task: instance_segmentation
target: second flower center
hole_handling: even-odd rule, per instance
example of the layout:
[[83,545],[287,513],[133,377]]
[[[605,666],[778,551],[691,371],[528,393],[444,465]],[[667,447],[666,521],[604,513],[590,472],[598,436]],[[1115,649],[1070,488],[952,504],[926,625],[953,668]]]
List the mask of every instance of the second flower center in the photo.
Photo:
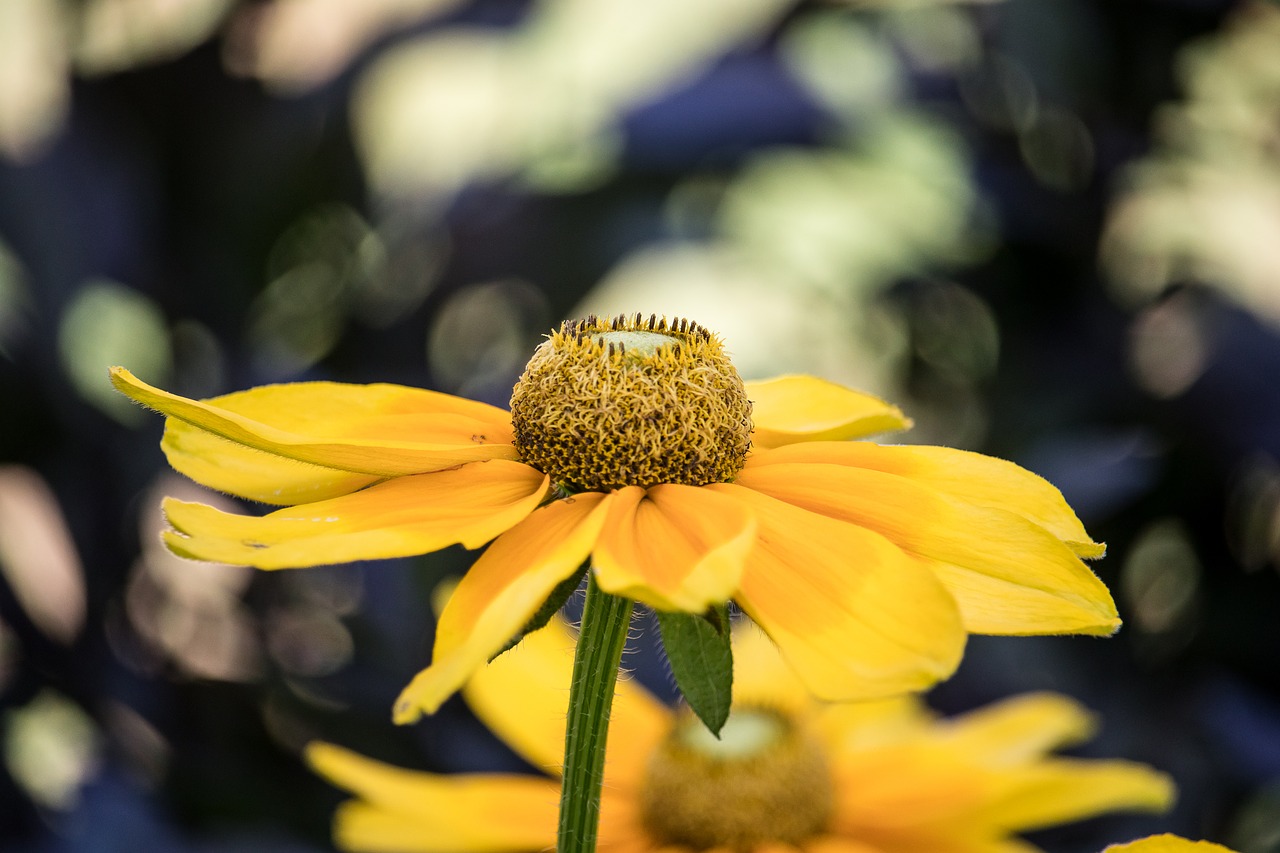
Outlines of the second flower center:
[[767,708],[734,710],[717,740],[693,715],[683,716],[651,757],[641,794],[641,819],[656,843],[702,850],[721,849],[748,851],[769,845],[798,845],[826,829],[833,809],[833,784],[828,764],[820,746],[800,729],[792,719]]

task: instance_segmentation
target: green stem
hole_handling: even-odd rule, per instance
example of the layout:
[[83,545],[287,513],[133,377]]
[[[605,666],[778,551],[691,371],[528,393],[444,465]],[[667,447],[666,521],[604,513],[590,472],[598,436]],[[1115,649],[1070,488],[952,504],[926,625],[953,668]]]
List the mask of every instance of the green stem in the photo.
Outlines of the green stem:
[[557,853],[594,853],[598,828],[606,739],[619,666],[628,631],[633,604],[631,600],[604,592],[597,586],[593,572],[589,570],[586,598],[574,662],[567,721],[563,783],[560,805]]

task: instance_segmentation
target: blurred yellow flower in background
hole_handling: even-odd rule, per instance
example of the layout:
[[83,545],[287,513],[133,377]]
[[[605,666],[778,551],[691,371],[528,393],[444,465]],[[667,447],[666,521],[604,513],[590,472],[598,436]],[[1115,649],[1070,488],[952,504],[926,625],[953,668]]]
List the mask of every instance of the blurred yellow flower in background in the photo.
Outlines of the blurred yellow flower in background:
[[1170,834],[1156,835],[1126,843],[1108,846],[1103,853],[1235,853],[1228,848],[1218,844],[1206,841],[1193,841]]
[[[1030,851],[1037,849],[1012,835],[1117,810],[1160,811],[1169,806],[1175,793],[1168,777],[1136,762],[1053,757],[1050,751],[1088,739],[1094,725],[1088,713],[1068,697],[1052,694],[1025,694],[952,719],[939,720],[914,697],[844,705],[816,704],[760,631],[743,624],[735,635],[734,711],[718,742],[687,713],[672,710],[627,679],[619,681],[607,751],[599,850],[625,851],[728,849],[742,851],[794,849],[827,853],[951,853]],[[441,775],[392,767],[327,743],[312,743],[306,756],[317,771],[356,797],[340,806],[333,825],[336,845],[347,850],[498,853],[549,849],[555,840],[558,779],[508,774]],[[551,777],[558,775],[574,637],[558,621],[476,674],[463,690],[473,710],[504,742]]]
[[395,709],[399,723],[434,710],[511,639],[588,558],[600,589],[666,610],[695,613],[733,598],[774,641],[810,690],[828,699],[878,698],[925,688],[955,671],[968,632],[1018,635],[1056,633],[1110,634],[1120,625],[1111,595],[1081,560],[1102,555],[1060,493],[1046,481],[1009,462],[948,448],[891,446],[846,440],[910,426],[901,410],[877,398],[803,375],[743,384],[715,336],[694,323],[636,316],[566,324],[538,349],[512,395],[512,412],[448,395],[398,386],[315,382],[262,387],[201,402],[160,391],[116,367],[111,379],[129,397],[168,416],[162,447],[176,470],[214,489],[287,508],[258,517],[231,514],[200,504],[167,499],[167,546],[184,557],[272,569],[424,554],[458,543],[472,549],[494,540],[466,575],[440,619],[432,664],[406,689]]

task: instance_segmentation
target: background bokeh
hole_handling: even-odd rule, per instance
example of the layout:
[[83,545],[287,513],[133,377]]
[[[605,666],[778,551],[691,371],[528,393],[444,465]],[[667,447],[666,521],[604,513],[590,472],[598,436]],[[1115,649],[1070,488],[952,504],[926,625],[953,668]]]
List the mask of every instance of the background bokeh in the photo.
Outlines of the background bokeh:
[[[296,379],[403,382],[503,404],[530,350],[558,320],[590,311],[685,314],[722,333],[747,378],[804,370],[898,400],[918,422],[908,440],[967,447],[1013,459],[1055,481],[1111,555],[1098,565],[1127,622],[1117,638],[974,639],[960,673],[930,698],[949,713],[1027,689],[1061,689],[1100,711],[1101,733],[1082,753],[1145,760],[1174,774],[1182,794],[1166,818],[1105,818],[1035,836],[1050,851],[1097,851],[1106,843],[1164,829],[1225,842],[1249,853],[1280,850],[1280,7],[1223,0],[1009,0],[1000,3],[623,0],[1,0],[0,5],[0,849],[16,851],[308,851],[328,849],[328,817],[340,797],[298,762],[299,745],[320,736],[406,766],[450,770],[520,767],[455,698],[435,718],[406,729],[389,724],[393,696],[430,657],[430,591],[474,556],[457,549],[422,559],[268,574],[181,562],[158,547],[158,498],[167,493],[234,506],[167,471],[157,445],[162,424],[108,389],[105,366],[124,363],[146,380],[194,397]],[[630,663],[653,689],[671,696],[662,665],[646,647]]]

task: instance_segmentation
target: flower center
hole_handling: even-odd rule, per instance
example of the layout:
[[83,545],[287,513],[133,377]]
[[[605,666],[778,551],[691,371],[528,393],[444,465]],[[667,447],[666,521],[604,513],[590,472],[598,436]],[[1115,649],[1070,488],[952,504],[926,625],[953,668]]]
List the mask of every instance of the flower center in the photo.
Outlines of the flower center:
[[642,822],[658,844],[683,846],[698,850],[719,848],[745,852],[769,844],[797,845],[826,829],[833,807],[833,783],[829,767],[820,746],[797,727],[795,721],[775,710],[748,708],[733,711],[718,740],[692,715],[682,716],[651,758],[642,788],[640,806]]
[[517,451],[523,461],[549,475],[554,482],[571,491],[593,491],[673,483],[698,486],[731,480],[741,469],[750,446],[751,406],[740,377],[714,335],[695,323],[635,315],[607,320],[592,316],[565,324],[538,347],[512,392],[511,411]]

